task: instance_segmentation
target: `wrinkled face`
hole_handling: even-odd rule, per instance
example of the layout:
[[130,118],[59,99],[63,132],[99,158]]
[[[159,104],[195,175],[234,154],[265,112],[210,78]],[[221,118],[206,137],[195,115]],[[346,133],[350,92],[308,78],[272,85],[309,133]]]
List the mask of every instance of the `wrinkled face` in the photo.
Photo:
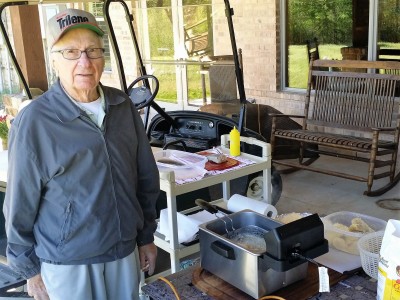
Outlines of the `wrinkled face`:
[[96,89],[101,77],[104,67],[105,62],[104,57],[93,59],[88,58],[86,53],[82,53],[81,58],[74,60],[65,59],[61,53],[55,51],[70,49],[74,49],[85,50],[89,48],[102,48],[103,46],[102,38],[100,37],[94,32],[88,29],[80,28],[76,29],[72,29],[64,34],[59,41],[55,44],[51,50],[54,69],[58,75],[63,86],[70,95],[78,100],[81,100],[79,95],[86,95],[90,97],[90,95],[96,94]]

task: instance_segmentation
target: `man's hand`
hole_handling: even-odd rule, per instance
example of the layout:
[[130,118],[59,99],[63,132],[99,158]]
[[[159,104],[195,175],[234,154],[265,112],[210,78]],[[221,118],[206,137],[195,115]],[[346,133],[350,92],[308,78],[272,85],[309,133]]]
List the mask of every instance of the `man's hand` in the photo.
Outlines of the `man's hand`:
[[157,248],[154,243],[150,243],[152,244],[149,244],[138,247],[139,252],[140,264],[141,271],[145,272],[147,271],[149,275],[152,275],[154,271],[156,262],[157,252]]
[[27,280],[27,287],[28,295],[32,297],[36,300],[48,300],[50,299],[47,293],[47,291],[41,276],[40,274],[39,274]]

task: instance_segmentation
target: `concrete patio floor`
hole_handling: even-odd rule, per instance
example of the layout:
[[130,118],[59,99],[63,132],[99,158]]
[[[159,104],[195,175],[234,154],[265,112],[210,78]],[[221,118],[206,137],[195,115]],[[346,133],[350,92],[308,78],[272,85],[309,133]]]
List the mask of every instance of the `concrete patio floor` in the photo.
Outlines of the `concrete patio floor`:
[[[366,189],[366,183],[336,177],[303,170],[300,170],[289,174],[282,174],[283,188],[281,197],[279,201],[276,205],[279,213],[300,212],[306,212],[317,213],[321,216],[325,216],[332,213],[340,211],[347,211],[359,213],[371,216],[385,220],[392,219],[400,219],[400,200],[395,207],[398,210],[392,209],[387,209],[379,207],[376,202],[382,199],[400,199],[400,187],[400,183],[383,195],[375,197],[369,197],[362,194]],[[367,165],[363,163],[330,157],[320,157],[312,166],[329,167],[339,171],[351,170],[362,176],[367,175]],[[375,182],[374,187],[379,187],[387,183],[389,179],[382,179]]]
[[[391,219],[400,219],[400,200],[396,206],[397,210],[391,209],[385,209],[378,206],[376,202],[382,199],[400,199],[400,183],[383,195],[375,197],[370,197],[363,195],[366,188],[366,183],[346,179],[303,170],[287,174],[282,174],[283,188],[281,197],[276,206],[278,213],[303,212],[317,213],[321,216],[325,216],[332,213],[340,211],[347,211],[359,213],[375,217],[386,220]],[[367,164],[355,161],[331,157],[321,156],[318,160],[313,163],[313,166],[328,167],[343,173],[346,169],[361,176],[366,176],[367,172]],[[176,104],[162,102],[158,104],[167,111],[181,110],[183,108]],[[373,188],[377,188],[386,184],[388,179],[376,180]],[[198,110],[200,107],[193,106],[189,106],[185,109]],[[400,151],[397,159],[398,165],[397,169],[400,170]],[[151,109],[151,117],[155,112]]]

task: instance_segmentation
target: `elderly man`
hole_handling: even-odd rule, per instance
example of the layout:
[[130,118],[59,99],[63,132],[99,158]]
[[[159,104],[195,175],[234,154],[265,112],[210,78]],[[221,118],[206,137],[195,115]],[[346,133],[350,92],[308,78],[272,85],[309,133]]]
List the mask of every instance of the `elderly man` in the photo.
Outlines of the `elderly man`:
[[99,28],[93,15],[81,10],[67,9],[48,21],[48,41],[52,65],[58,77],[57,81],[49,90],[19,113],[12,124],[9,139],[9,158],[8,181],[4,210],[8,243],[7,256],[10,266],[28,279],[28,293],[36,299],[69,299],[79,300],[100,299],[119,300],[138,299],[140,269],[153,273],[157,253],[153,235],[156,228],[156,212],[155,205],[159,192],[159,181],[158,172],[141,119],[128,97],[119,90],[104,86],[99,83],[104,67],[103,31]]

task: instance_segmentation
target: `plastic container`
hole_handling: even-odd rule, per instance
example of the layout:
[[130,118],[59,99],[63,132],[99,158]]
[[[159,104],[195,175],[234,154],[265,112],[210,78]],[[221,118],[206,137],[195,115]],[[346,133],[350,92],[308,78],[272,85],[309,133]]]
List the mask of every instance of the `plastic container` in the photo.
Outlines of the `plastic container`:
[[[352,254],[356,255],[360,255],[357,244],[359,239],[367,233],[349,231],[344,229],[349,227],[354,219],[359,218],[363,221],[374,231],[380,231],[385,229],[387,222],[378,218],[370,216],[352,212],[344,211],[333,213],[323,218],[325,237],[329,241],[329,246],[338,250]],[[340,224],[344,226],[342,230],[337,224]]]
[[362,267],[366,274],[373,278],[378,279],[378,271],[380,251],[382,240],[384,235],[384,231],[375,232],[366,234],[359,239],[358,243],[358,247],[360,254],[361,261]]
[[174,171],[176,180],[182,180],[199,176],[203,175],[207,172],[204,168],[207,161],[207,157],[193,153],[175,150],[163,150],[154,153],[154,157],[156,161],[158,167],[160,171],[167,171],[171,170]]

